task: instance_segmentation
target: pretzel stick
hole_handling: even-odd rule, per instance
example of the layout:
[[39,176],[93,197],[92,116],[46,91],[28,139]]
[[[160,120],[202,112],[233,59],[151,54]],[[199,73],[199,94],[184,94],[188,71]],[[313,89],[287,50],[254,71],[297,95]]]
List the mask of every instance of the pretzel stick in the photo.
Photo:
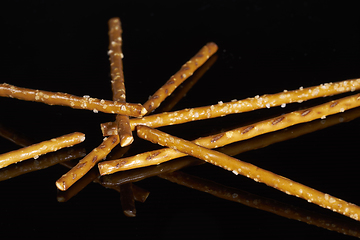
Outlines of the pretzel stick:
[[169,147],[195,157],[233,172],[235,174],[240,174],[259,182],[265,183],[267,185],[291,195],[297,196],[322,207],[327,208],[356,220],[359,220],[360,212],[360,207],[316,190],[291,180],[258,167],[249,163],[244,162],[219,152],[199,146],[194,143],[167,134],[155,129],[150,128],[146,126],[137,126],[137,133],[139,137],[160,145]]
[[136,118],[130,119],[130,124],[133,131],[137,125],[145,125],[154,128],[169,125],[179,124],[199,120],[213,118],[227,115],[237,113],[250,111],[263,108],[268,108],[294,102],[300,102],[311,99],[353,91],[360,89],[360,79],[354,79],[335,83],[328,83],[317,86],[306,88],[301,88],[297,90],[290,91],[286,91],[279,93],[270,95],[256,96],[255,97],[237,101],[237,100],[225,103],[221,102],[215,105],[194,108],[179,110],[179,111],[156,114],[140,118]]
[[298,208],[285,203],[278,202],[278,201],[253,194],[234,188],[225,186],[215,182],[194,176],[178,171],[170,173],[160,174],[159,177],[186,187],[211,194],[216,197],[242,204],[252,208],[258,209],[291,219],[303,222],[312,225],[343,234],[360,238],[360,233],[358,223],[343,221],[303,209]]
[[171,111],[173,108],[187,93],[198,81],[212,66],[216,61],[217,59],[217,55],[213,55],[198,69],[196,70],[192,76],[188,80],[181,84],[177,90],[172,93],[167,100],[163,102],[159,108],[157,108],[156,112],[164,112]]
[[[113,18],[109,20],[109,38],[110,42],[109,47],[109,51],[111,66],[112,85],[113,95],[113,101],[126,102],[125,87],[124,81],[123,66],[122,61],[123,55],[121,47],[122,45],[122,40],[121,36],[122,32],[121,26],[119,18]],[[124,185],[119,187],[120,193],[120,198],[123,209],[124,215],[131,217],[136,217],[136,210],[134,200],[134,196],[131,183]],[[117,128],[117,132],[120,138],[120,145],[123,147],[130,145],[133,141],[132,131],[130,127],[129,117],[125,115],[117,115],[116,118],[115,124]]]
[[81,160],[80,160],[78,164],[56,181],[56,185],[59,190],[65,191],[79,179],[83,176],[94,166],[100,161],[105,158],[114,147],[119,143],[119,139],[118,135],[114,135],[109,137],[105,139],[101,145],[94,149],[87,155]]
[[132,135],[132,131],[130,127],[129,117],[125,115],[118,115],[116,116],[116,120],[115,122],[117,126],[118,134],[120,138],[120,145],[123,147],[125,147],[129,145],[133,142],[134,139]]
[[41,155],[51,152],[54,152],[58,150],[66,147],[70,147],[76,144],[83,142],[85,140],[85,136],[83,133],[76,132],[69,134],[65,135],[35,144],[16,150],[6,153],[0,155],[0,169],[14,163],[20,162],[24,160],[33,158],[37,158]]
[[83,176],[74,183],[71,188],[70,188],[65,191],[58,191],[57,196],[57,201],[60,202],[66,202],[76,195],[88,185],[94,181],[99,177],[99,174],[96,168],[92,168]]
[[119,18],[113,18],[108,21],[109,31],[108,33],[109,37],[109,57],[111,69],[111,76],[112,80],[111,80],[113,95],[113,101],[120,101],[125,102],[125,87],[124,82],[123,65],[122,60],[123,56],[122,49],[122,36],[121,38],[122,31],[121,24]]
[[53,92],[16,87],[5,83],[0,84],[0,97],[6,97],[15,98],[21,100],[40,102],[50,105],[54,105],[67,106],[76,109],[81,109],[92,110],[95,112],[101,111],[100,112],[116,114],[122,114],[135,117],[139,117],[144,115],[148,111],[140,104],[126,103],[122,103],[114,101],[102,100],[94,98],[87,96],[80,97],[64,93],[56,92],[58,93]]
[[85,156],[85,149],[78,149],[70,148],[68,149],[62,149],[58,151],[53,153],[49,153],[36,159],[29,160],[19,163],[8,166],[6,168],[0,169],[0,181],[2,181],[22,175],[27,173],[44,169],[66,161],[69,161],[73,159],[77,159]]
[[[79,181],[75,183],[80,187],[78,188],[73,189],[74,185],[66,191],[62,191],[59,193],[57,198],[59,202],[65,202],[71,198],[78,193],[81,189],[87,185],[86,180],[84,184],[79,184],[78,185]],[[107,185],[99,181],[99,175],[95,168],[93,168],[84,176],[89,179],[93,179],[93,182],[97,183],[101,185],[106,188],[112,189],[120,193],[119,184]],[[136,201],[144,203],[149,195],[151,193],[150,192],[137,186],[133,184],[133,188],[134,198]],[[71,169],[78,164],[74,161],[69,160],[71,161],[63,162],[60,164],[62,165],[70,169]],[[95,171],[96,175],[93,174]],[[79,179],[82,180],[83,178]]]
[[[124,79],[122,57],[123,59],[122,46],[122,36],[121,38],[122,30],[120,20],[119,18],[113,18],[108,21],[109,29],[109,51],[111,71],[111,80],[113,96],[113,101],[124,103],[126,102],[125,87]],[[130,126],[129,117],[125,115],[119,115],[119,113],[116,117],[116,123],[121,146],[124,147],[131,144],[133,140],[132,132]]]
[[114,174],[102,176],[100,180],[103,186],[111,186],[133,182],[141,181],[147,178],[153,177],[163,173],[172,172],[191,166],[199,165],[205,162],[189,156],[187,157],[181,158],[166,162],[162,164],[157,165],[144,168],[138,168],[127,171],[121,171]]
[[190,76],[192,75],[194,71],[207,61],[208,58],[216,52],[218,48],[216,44],[211,42],[202,47],[200,51],[181,67],[181,69],[172,76],[171,76],[169,80],[151,96],[147,102],[143,104],[143,105],[149,113],[153,111],[160,105],[162,101],[172,93],[178,86]]
[[118,131],[118,127],[116,123],[117,122],[107,122],[105,123],[101,123],[100,126],[102,133],[102,134],[104,137],[107,136],[116,135]]
[[[350,96],[336,100],[303,110],[296,111],[273,118],[249,125],[206,137],[199,138],[193,141],[196,144],[208,148],[216,148],[247,139],[263,134],[275,131],[301,123],[308,122],[317,119],[324,118],[328,115],[335,114],[353,108],[360,106],[360,94]],[[120,171],[157,164],[179,157],[185,156],[185,154],[174,150],[170,148],[165,148],[149,152],[142,153],[131,157],[107,161],[99,163],[98,167],[101,175],[109,174]]]
[[356,118],[360,117],[360,113],[357,108],[338,114],[329,116],[325,119],[317,120],[312,121],[305,124],[300,124],[278,131],[273,132],[269,134],[264,134],[250,139],[245,141],[241,141],[218,148],[217,150],[231,156],[234,156],[247,151],[263,148],[276,143],[285,141],[296,138],[303,135],[327,128],[340,123],[348,122]]

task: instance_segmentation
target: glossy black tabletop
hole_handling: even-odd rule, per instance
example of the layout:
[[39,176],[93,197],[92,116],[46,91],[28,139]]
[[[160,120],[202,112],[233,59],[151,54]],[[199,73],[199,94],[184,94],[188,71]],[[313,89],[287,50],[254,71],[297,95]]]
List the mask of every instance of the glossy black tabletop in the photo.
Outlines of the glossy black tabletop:
[[[0,82],[30,88],[112,100],[108,44],[108,20],[113,17],[121,18],[123,33],[123,59],[127,101],[133,103],[143,103],[207,42],[215,42],[219,48],[213,59],[213,63],[171,110],[176,110],[213,104],[316,85],[360,77],[360,23],[356,3],[333,4],[327,1],[248,1],[157,1],[128,1],[74,2],[12,1],[0,13],[1,38],[0,43],[1,61]],[[193,238],[206,239],[257,239],[268,237],[283,239],[325,238],[330,239],[353,239],[360,236],[360,223],[342,215],[212,165],[203,164],[185,168],[182,172],[209,182],[210,186],[227,190],[236,198],[243,195],[239,202],[228,200],[154,176],[132,183],[150,193],[145,202],[136,202],[136,217],[126,217],[121,209],[120,193],[92,181],[75,195],[63,202],[57,201],[65,196],[56,189],[55,181],[68,171],[67,167],[57,164],[50,167],[11,178],[0,182],[2,216],[0,221],[1,237],[22,238],[36,237],[50,239],[176,239]],[[358,144],[359,108],[343,113],[276,132],[274,136],[282,135],[284,141],[269,141],[269,146],[243,152],[235,156],[237,158],[360,206]],[[39,142],[76,131],[86,134],[86,140],[77,146],[88,153],[102,142],[101,123],[115,120],[113,115],[0,97],[0,120],[1,128],[31,142]],[[349,93],[278,107],[160,128],[162,131],[190,140],[312,106],[355,93]],[[160,147],[135,136],[135,141],[126,154],[130,156]],[[21,147],[5,138],[0,138],[0,153],[4,153]],[[271,138],[271,133],[247,141],[248,145],[257,146]],[[295,220],[293,216],[302,216],[301,221]],[[234,146],[240,150],[244,145]]]

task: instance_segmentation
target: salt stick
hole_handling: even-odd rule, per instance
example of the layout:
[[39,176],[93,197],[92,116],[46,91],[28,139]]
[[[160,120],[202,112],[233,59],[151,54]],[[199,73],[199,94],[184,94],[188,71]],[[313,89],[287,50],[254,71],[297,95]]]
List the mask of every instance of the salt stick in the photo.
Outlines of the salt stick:
[[180,85],[176,92],[175,91],[170,95],[168,99],[161,104],[156,110],[158,112],[164,112],[171,111],[174,107],[188,92],[198,81],[212,66],[216,61],[218,57],[217,55],[213,55],[198,69],[197,69],[191,77],[186,81]]
[[113,100],[120,101],[125,101],[126,97],[125,93],[125,89],[123,69],[123,65],[122,60],[123,56],[122,49],[122,30],[120,20],[119,18],[113,18],[108,21],[109,31],[108,33],[109,37],[109,49],[108,53],[110,62],[111,72],[111,76],[112,80],[111,81],[113,93]]
[[57,201],[60,202],[66,202],[76,195],[81,191],[88,185],[97,179],[98,179],[99,175],[95,168],[92,168],[83,176],[74,183],[71,188],[70,188],[65,191],[58,191],[57,196]]
[[285,141],[299,137],[303,135],[307,134],[327,128],[333,126],[337,124],[348,122],[360,117],[360,113],[357,108],[343,112],[345,113],[336,114],[326,117],[326,119],[321,119],[312,121],[305,124],[300,124],[287,128],[277,131],[255,137],[245,141],[241,141],[232,144],[217,148],[217,150],[231,156],[235,156],[242,153],[249,151],[266,147],[273,144]]
[[266,170],[260,168],[254,165],[239,160],[219,152],[202,147],[191,142],[170,135],[155,129],[150,128],[146,126],[137,126],[137,133],[139,137],[160,145],[170,147],[176,150],[192,156],[196,157],[205,161],[233,172],[235,174],[240,174],[259,182],[265,183],[267,185],[291,195],[293,195],[323,207],[339,213],[359,221],[360,211],[360,207],[316,190]]
[[31,159],[15,164],[5,167],[7,168],[0,169],[0,181],[2,181],[22,175],[28,173],[35,171],[42,170],[60,163],[69,161],[74,159],[78,159],[86,156],[85,149],[72,147],[73,148],[62,149],[57,151],[53,153],[49,153],[45,155],[39,157],[39,159]]
[[[123,59],[122,46],[122,32],[121,23],[119,18],[112,18],[108,21],[109,31],[109,53],[108,51],[110,61],[111,71],[111,81],[113,96],[113,101],[124,103],[126,102],[125,85],[124,81],[123,66],[122,57]],[[115,121],[120,139],[120,146],[124,147],[131,144],[133,140],[132,132],[130,126],[129,117],[125,115],[120,115],[118,114]]]
[[[217,148],[236,142],[252,138],[256,136],[286,128],[294,125],[311,121],[317,119],[323,119],[327,116],[346,111],[346,110],[360,106],[360,94],[350,96],[328,102],[308,109],[296,111],[263,121],[210,136],[199,138],[193,141],[196,144],[208,148]],[[111,174],[120,171],[141,167],[159,164],[172,159],[185,156],[185,154],[174,150],[170,148],[166,148],[143,153],[130,157],[106,161],[99,163],[98,167],[101,175]]]
[[[132,187],[135,201],[141,202],[144,203],[149,195],[151,193],[150,192],[133,184],[132,183]],[[81,191],[82,186],[78,187],[80,188],[70,188],[66,191],[59,192],[57,198],[59,202],[64,202],[68,200],[75,195],[80,191]],[[94,182],[99,184],[106,188],[109,188],[114,190],[118,192],[120,192],[119,184],[105,185],[101,182],[100,181],[98,175],[99,177],[98,171],[91,171],[91,169],[88,173],[91,172],[89,178],[87,179],[92,179],[93,181]],[[73,161],[65,161],[67,162],[62,162],[61,165],[62,165],[70,169],[71,169],[78,164]],[[93,172],[95,172],[97,176],[92,175]],[[84,186],[85,188],[86,184],[85,182]],[[94,167],[92,170],[95,170]],[[87,176],[88,174],[84,175]]]
[[101,123],[100,126],[102,133],[102,134],[104,137],[114,135],[116,135],[118,131],[118,127],[116,123],[117,122],[104,122],[106,123]]
[[101,145],[94,149],[87,155],[75,166],[69,171],[56,181],[56,185],[59,190],[65,191],[79,179],[83,176],[93,167],[100,161],[105,158],[114,147],[119,143],[119,139],[118,135],[114,135],[105,139]]
[[14,163],[21,162],[21,161],[33,158],[37,158],[41,155],[51,152],[54,152],[58,150],[66,147],[70,147],[79,143],[83,142],[85,140],[85,136],[83,133],[76,132],[69,134],[65,135],[35,144],[16,150],[6,153],[0,155],[0,169]]
[[205,163],[204,161],[189,156],[181,158],[170,161],[165,163],[144,168],[138,168],[127,171],[118,172],[114,174],[102,176],[100,179],[102,186],[109,187],[132,182],[136,182],[141,181],[147,178],[153,177],[163,173],[172,172],[188,167],[198,165]]
[[117,115],[116,117],[116,121],[115,121],[117,128],[117,134],[119,135],[120,139],[120,143],[121,147],[125,147],[130,145],[134,140],[130,126],[130,124],[129,117],[125,115]]
[[146,114],[146,110],[141,104],[127,103],[122,103],[114,101],[102,100],[90,97],[86,95],[82,97],[72,95],[65,93],[44,91],[18,87],[4,83],[0,85],[0,97],[6,97],[15,98],[21,100],[40,102],[50,105],[54,105],[67,106],[76,109],[82,109],[91,110],[95,112],[101,111],[100,112],[116,114],[122,114],[135,117],[140,117]]
[[137,125],[144,125],[155,128],[163,126],[185,123],[187,122],[224,116],[230,114],[245,112],[263,108],[268,108],[276,106],[285,106],[285,104],[295,102],[301,102],[315,98],[328,96],[356,90],[360,89],[360,79],[354,79],[333,83],[327,83],[312,87],[306,88],[300,87],[300,89],[291,91],[285,91],[280,93],[268,95],[258,96],[237,101],[237,100],[225,103],[220,101],[219,103],[214,105],[194,108],[185,109],[173,112],[167,112],[139,118],[130,119],[131,130],[134,130]]
[[155,110],[164,100],[167,97],[184,81],[193,74],[195,70],[199,68],[202,65],[217,51],[218,47],[215,43],[211,42],[202,47],[200,51],[181,67],[181,69],[172,76],[171,76],[169,80],[151,96],[147,102],[143,104],[143,105],[149,113]]

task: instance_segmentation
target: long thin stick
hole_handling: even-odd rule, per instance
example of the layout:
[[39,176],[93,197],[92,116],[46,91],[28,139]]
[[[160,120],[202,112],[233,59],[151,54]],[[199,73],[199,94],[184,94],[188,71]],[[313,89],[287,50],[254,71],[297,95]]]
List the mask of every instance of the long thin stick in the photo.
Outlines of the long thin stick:
[[79,143],[83,142],[85,140],[85,136],[83,133],[76,132],[69,134],[49,140],[34,144],[20,149],[5,153],[0,155],[0,169],[14,163],[20,162],[24,160],[33,158],[37,158],[41,155],[51,152],[54,152],[58,150],[66,147],[70,147]]
[[0,181],[2,181],[22,175],[28,173],[35,171],[41,170],[55,165],[64,162],[83,157],[86,155],[85,150],[86,149],[73,147],[72,148],[62,149],[57,151],[53,153],[49,153],[45,155],[39,157],[39,159],[30,159],[22,162],[5,167],[7,168],[0,169]]
[[106,157],[109,153],[119,142],[118,135],[114,135],[105,139],[98,147],[94,149],[87,155],[75,166],[69,171],[61,177],[56,181],[56,185],[59,190],[65,191],[79,179],[82,177],[100,161]]
[[150,128],[146,126],[137,126],[137,132],[138,136],[144,139],[160,145],[170,147],[176,150],[195,157],[233,172],[235,174],[240,174],[259,182],[265,183],[267,185],[291,195],[297,196],[322,207],[327,208],[356,220],[359,220],[360,214],[360,207],[316,190],[266,170],[260,168],[254,165],[239,160],[219,152],[199,146],[194,143],[167,134],[155,129]]
[[250,111],[263,108],[268,108],[276,106],[283,106],[288,103],[296,102],[300,102],[320,97],[322,97],[358,90],[360,89],[360,79],[353,79],[335,83],[328,83],[317,86],[306,88],[301,88],[297,90],[283,92],[269,95],[257,96],[238,101],[236,100],[230,102],[224,103],[220,101],[219,103],[214,105],[180,110],[179,111],[156,114],[140,118],[136,118],[130,119],[130,124],[133,131],[137,125],[145,125],[153,128],[157,128],[162,126],[179,124],[199,120],[213,118],[238,113]]
[[193,72],[206,62],[208,58],[216,52],[218,48],[216,44],[211,42],[202,47],[200,51],[181,67],[181,69],[177,72],[160,88],[151,96],[147,102],[143,104],[143,105],[149,113],[155,110],[164,100],[167,97],[184,81],[193,74]]
[[0,97],[6,97],[15,98],[21,100],[40,102],[50,105],[57,105],[70,107],[76,109],[82,109],[91,110],[95,112],[101,111],[100,112],[116,114],[122,114],[130,116],[137,117],[143,116],[147,112],[145,108],[140,104],[128,103],[122,103],[114,101],[103,100],[103,99],[92,98],[86,95],[82,97],[72,95],[65,93],[44,91],[42,90],[35,90],[26,88],[22,88],[4,83],[0,85]]
[[[123,56],[122,49],[122,32],[121,23],[119,18],[113,18],[108,21],[109,29],[109,54],[111,70],[111,80],[113,95],[113,101],[124,103],[126,102],[125,86],[123,68],[123,64],[122,60]],[[132,143],[134,139],[133,140],[132,132],[130,127],[129,116],[117,114],[116,119],[116,123],[121,146],[124,147]]]

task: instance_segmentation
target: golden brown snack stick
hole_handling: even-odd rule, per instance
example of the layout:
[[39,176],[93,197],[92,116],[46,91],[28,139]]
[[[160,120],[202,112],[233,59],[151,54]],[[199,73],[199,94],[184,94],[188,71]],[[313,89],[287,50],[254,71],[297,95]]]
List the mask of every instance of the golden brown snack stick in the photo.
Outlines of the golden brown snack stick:
[[234,156],[247,151],[263,148],[276,143],[285,141],[296,138],[303,135],[327,128],[337,124],[350,121],[356,118],[360,117],[360,111],[356,108],[344,112],[326,117],[326,119],[321,119],[312,121],[305,124],[300,124],[287,128],[267,134],[261,135],[255,138],[255,137],[245,141],[241,141],[218,148],[216,150],[231,156]]
[[299,221],[312,225],[343,234],[360,238],[360,230],[357,222],[344,221],[324,215],[298,208],[288,204],[279,202],[278,201],[260,196],[234,188],[225,186],[215,182],[187,174],[180,171],[170,173],[160,174],[159,177],[178,184],[181,185],[204,192],[208,193],[216,197],[239,203],[254,208],[269,212],[280,216]]
[[95,112],[100,111],[100,112],[116,114],[122,114],[130,116],[137,117],[143,116],[147,112],[145,108],[140,104],[128,103],[122,103],[114,101],[102,100],[96,98],[92,98],[88,96],[79,97],[65,93],[44,91],[42,90],[36,90],[25,88],[16,87],[5,83],[0,84],[0,97],[6,97],[15,98],[21,100],[40,102],[50,105],[57,105],[70,107],[76,109],[82,109],[91,110]]
[[212,66],[216,61],[217,59],[217,55],[213,55],[198,69],[197,69],[191,77],[186,81],[180,85],[178,89],[171,94],[167,100],[162,103],[160,107],[155,111],[159,112],[164,112],[171,111],[173,108],[187,93],[197,82]]
[[181,158],[166,162],[165,163],[153,166],[133,169],[128,171],[121,171],[114,174],[102,176],[100,180],[103,186],[112,186],[132,182],[136,182],[144,180],[144,179],[156,176],[162,173],[177,171],[177,170],[191,166],[199,165],[205,162],[189,156],[187,157]]
[[188,141],[167,134],[155,129],[150,128],[146,126],[137,126],[137,132],[138,136],[144,139],[160,145],[169,147],[200,159],[233,172],[235,174],[240,174],[256,181],[260,182],[284,192],[290,195],[293,195],[323,207],[334,211],[359,221],[360,219],[360,207],[311,188],[266,170],[260,168],[254,165],[237,159],[216,151],[205,148]]
[[117,128],[117,134],[119,135],[120,139],[120,145],[123,147],[125,147],[131,144],[134,140],[132,133],[132,131],[130,125],[129,117],[125,115],[117,115],[116,117],[116,121],[115,121]]
[[160,105],[162,101],[172,93],[178,86],[190,76],[194,73],[194,71],[207,61],[208,58],[216,52],[218,48],[216,44],[211,42],[202,47],[200,51],[181,67],[181,69],[172,76],[171,76],[169,80],[151,96],[147,102],[143,104],[143,105],[149,113],[153,111]]
[[111,72],[111,80],[113,95],[113,101],[120,101],[125,102],[126,98],[125,92],[125,88],[122,58],[123,58],[122,47],[122,30],[120,20],[119,18],[112,18],[108,21],[109,31],[108,33],[109,37],[109,49],[108,53],[110,62]]
[[92,168],[81,178],[73,184],[71,188],[70,188],[65,191],[58,191],[57,196],[57,201],[60,202],[66,202],[76,195],[88,185],[97,179],[98,179],[99,175],[99,174],[96,168]]
[[[199,138],[193,141],[195,144],[208,148],[215,148],[220,147],[239,141],[247,139],[263,134],[276,131],[297,124],[311,121],[317,119],[325,118],[326,116],[346,111],[346,110],[360,106],[360,94],[350,96],[328,102],[308,109],[296,111],[256,123],[217,134],[206,137]],[[166,148],[143,153],[131,157],[101,162],[98,166],[101,175],[109,174],[120,171],[157,164],[179,157],[185,156],[185,154],[174,150],[170,148]]]
[[[108,21],[109,29],[109,51],[108,53],[110,58],[111,76],[112,80],[111,80],[113,96],[113,101],[124,103],[126,102],[126,95],[124,79],[122,57],[123,59],[122,46],[122,30],[120,20],[119,18],[112,18]],[[120,145],[123,147],[129,145],[133,142],[133,138],[132,133],[130,126],[129,117],[125,115],[116,115],[116,122],[119,138],[120,136]]]
[[104,139],[103,143],[93,150],[81,160],[80,160],[78,164],[56,181],[56,185],[59,190],[65,191],[79,179],[83,176],[94,166],[100,161],[105,158],[114,147],[119,143],[119,139],[118,135],[114,135]]
[[86,154],[84,149],[78,148],[74,148],[62,149],[53,153],[49,153],[43,156],[40,156],[39,159],[34,159],[21,162],[22,163],[13,164],[2,169],[0,169],[0,181],[6,180],[12,178],[31,172],[41,170],[63,162],[84,157]]
[[[113,184],[111,185],[107,184],[103,184],[99,179],[99,175],[97,169],[93,168],[85,175],[85,176],[89,175],[88,179],[93,179],[93,182],[97,183],[103,186],[103,187],[112,189],[120,193],[119,184]],[[133,184],[132,189],[133,187],[133,192],[135,201],[141,202],[144,203],[149,195],[151,193],[150,192]],[[79,189],[75,188],[75,189],[70,188],[66,191],[62,191],[62,192],[58,194],[58,201],[61,202],[66,201],[78,193],[81,189]],[[70,169],[71,169],[78,164],[74,161],[70,160],[69,161],[63,162],[60,164],[62,165]],[[84,186],[84,187],[88,184],[84,183],[86,184],[79,184],[79,186]],[[87,181],[86,179],[85,182]]]
[[104,137],[107,136],[116,135],[118,131],[118,128],[116,122],[107,122],[105,123],[101,123],[100,125],[102,133],[102,134]]
[[20,162],[24,160],[33,158],[37,158],[41,155],[51,152],[54,152],[58,150],[66,147],[70,147],[76,144],[83,142],[85,140],[85,136],[83,133],[76,132],[69,134],[65,135],[35,144],[16,150],[6,153],[0,155],[0,169],[14,163]]
[[306,88],[301,87],[297,90],[289,91],[284,90],[284,92],[269,95],[257,96],[238,101],[234,100],[230,102],[224,103],[220,101],[219,103],[214,105],[194,108],[185,109],[173,112],[169,112],[151,115],[140,118],[136,118],[130,119],[130,124],[133,131],[137,125],[145,125],[154,128],[169,125],[179,124],[199,120],[213,118],[238,113],[250,111],[263,108],[268,108],[276,106],[285,106],[285,104],[295,102],[302,102],[311,99],[322,97],[353,91],[360,89],[360,79],[354,79],[333,83],[327,83],[312,87]]

